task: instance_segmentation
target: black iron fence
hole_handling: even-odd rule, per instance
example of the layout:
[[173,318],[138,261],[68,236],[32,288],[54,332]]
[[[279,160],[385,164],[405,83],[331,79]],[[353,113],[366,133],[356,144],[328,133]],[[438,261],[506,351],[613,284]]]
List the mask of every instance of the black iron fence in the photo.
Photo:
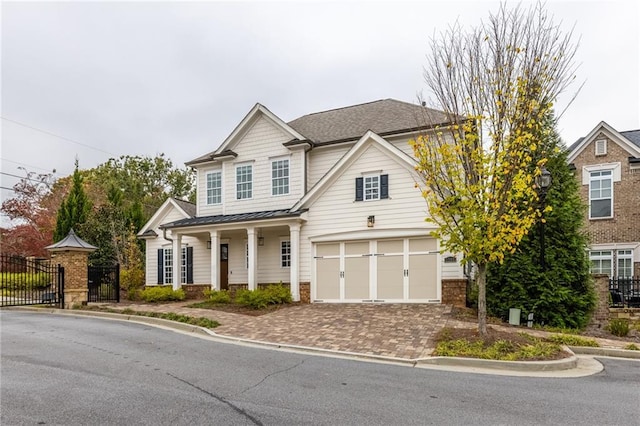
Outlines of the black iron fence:
[[109,301],[114,302],[120,302],[119,264],[114,266],[88,266],[88,302],[105,302]]
[[0,254],[0,306],[17,306],[45,304],[58,306],[62,308],[64,304],[64,268],[51,262],[52,261],[7,254]]
[[635,277],[623,278],[619,277],[619,278],[610,279],[609,283],[610,299],[610,307],[631,307],[640,308],[640,277]]

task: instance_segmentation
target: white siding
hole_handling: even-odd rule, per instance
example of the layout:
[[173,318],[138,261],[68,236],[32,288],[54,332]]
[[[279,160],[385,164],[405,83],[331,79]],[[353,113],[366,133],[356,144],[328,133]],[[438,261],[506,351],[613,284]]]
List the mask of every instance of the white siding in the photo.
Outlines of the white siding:
[[[230,214],[290,208],[302,196],[303,182],[301,178],[304,154],[304,150],[291,151],[281,144],[290,140],[290,136],[281,131],[265,118],[261,118],[256,121],[233,149],[238,155],[236,159],[225,163],[223,176],[224,214]],[[289,158],[290,181],[288,195],[271,196],[271,158],[284,157]],[[252,199],[236,200],[236,174],[235,165],[248,162],[253,165],[253,178]],[[199,202],[203,213],[208,210],[203,206],[207,199]]]
[[[171,246],[171,241],[164,239],[162,230],[157,227],[153,229],[158,235],[156,238],[146,240],[146,264],[145,281],[146,285],[156,285],[158,277],[157,272],[157,249],[164,248]],[[199,283],[196,280],[196,268],[202,265],[196,265],[196,256],[202,243],[196,238],[187,236],[183,236],[182,241],[183,245],[187,244],[194,247],[194,283]],[[159,225],[182,219],[185,217],[173,207],[169,212],[158,220]],[[169,230],[166,237],[172,238]],[[206,241],[204,247],[206,250]]]
[[311,150],[308,155],[308,166],[307,171],[308,177],[307,188],[310,189],[323,177],[354,144],[355,143],[345,143]]
[[[375,229],[411,228],[425,227],[426,203],[422,197],[419,189],[414,187],[415,174],[405,166],[399,163],[373,145],[368,147],[364,153],[309,207],[308,221],[301,229],[300,253],[301,257],[300,281],[310,281],[310,263],[312,258],[310,237],[331,233],[367,230],[367,216],[375,215]],[[362,173],[373,170],[382,170],[381,174],[389,174],[389,199],[372,201],[355,201],[355,177],[361,177]]]

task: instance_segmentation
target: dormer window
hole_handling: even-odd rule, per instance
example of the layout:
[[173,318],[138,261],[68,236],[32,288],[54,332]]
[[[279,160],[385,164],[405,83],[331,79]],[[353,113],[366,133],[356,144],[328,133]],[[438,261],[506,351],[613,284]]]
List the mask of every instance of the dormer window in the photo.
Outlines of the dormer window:
[[602,156],[607,154],[607,140],[605,139],[600,139],[595,141],[595,155],[598,156]]

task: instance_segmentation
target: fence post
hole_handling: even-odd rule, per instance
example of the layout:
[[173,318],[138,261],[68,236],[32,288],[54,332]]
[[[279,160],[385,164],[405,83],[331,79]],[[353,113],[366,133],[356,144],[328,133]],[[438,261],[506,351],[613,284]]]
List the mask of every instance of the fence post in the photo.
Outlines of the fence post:
[[608,323],[610,314],[609,307],[610,296],[609,287],[609,279],[608,275],[602,274],[593,274],[594,284],[594,288],[596,295],[596,306],[591,319],[591,323],[595,325],[602,326]]
[[88,255],[98,248],[91,245],[79,238],[72,228],[66,238],[56,243],[45,248],[52,253],[52,257],[63,267],[64,287],[63,308],[68,309],[72,308],[76,305],[86,305],[88,298],[88,278],[87,274],[88,262]]

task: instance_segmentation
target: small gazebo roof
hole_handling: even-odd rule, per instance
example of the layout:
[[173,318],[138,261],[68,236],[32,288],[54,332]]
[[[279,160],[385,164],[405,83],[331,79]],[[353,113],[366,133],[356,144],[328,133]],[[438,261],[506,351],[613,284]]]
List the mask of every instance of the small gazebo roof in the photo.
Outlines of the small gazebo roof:
[[46,249],[50,251],[66,251],[70,250],[77,251],[84,251],[91,252],[96,250],[98,248],[86,242],[76,235],[73,229],[71,229],[66,237],[60,241],[54,244],[47,246]]

